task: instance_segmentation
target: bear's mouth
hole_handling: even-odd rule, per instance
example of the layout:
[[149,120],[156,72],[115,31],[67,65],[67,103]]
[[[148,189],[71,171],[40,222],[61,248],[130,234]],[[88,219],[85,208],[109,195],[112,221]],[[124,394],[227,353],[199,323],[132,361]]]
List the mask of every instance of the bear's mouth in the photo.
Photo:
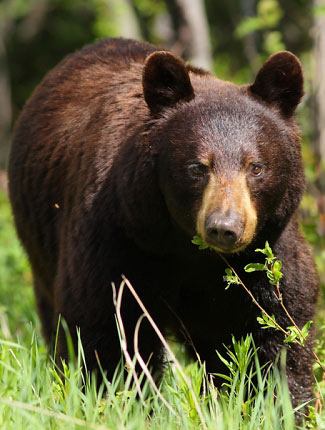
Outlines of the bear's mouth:
[[238,253],[245,249],[249,244],[251,242],[246,243],[242,243],[240,242],[236,243],[233,247],[223,247],[217,246],[207,240],[205,240],[205,242],[208,246],[212,248],[217,252],[223,254],[233,254]]

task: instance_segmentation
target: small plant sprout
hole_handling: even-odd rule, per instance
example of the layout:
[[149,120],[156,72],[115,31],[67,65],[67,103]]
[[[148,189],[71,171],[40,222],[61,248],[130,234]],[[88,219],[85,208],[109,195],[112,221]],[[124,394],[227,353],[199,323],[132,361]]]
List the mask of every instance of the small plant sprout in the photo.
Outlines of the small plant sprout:
[[226,268],[225,270],[226,274],[223,278],[224,281],[227,282],[227,286],[225,287],[226,291],[232,284],[239,285],[240,285],[240,282],[238,276],[233,274],[232,270],[230,268]]
[[272,328],[278,330],[280,330],[275,322],[275,317],[273,314],[270,319],[270,317],[264,313],[262,313],[262,317],[257,317],[257,320],[262,327],[263,329]]
[[277,286],[278,300],[282,301],[282,296],[279,289],[279,284],[280,280],[283,276],[281,270],[282,266],[282,262],[275,257],[271,248],[270,247],[268,242],[266,241],[264,249],[257,249],[254,251],[263,253],[266,257],[265,258],[265,264],[257,263],[251,263],[245,266],[244,270],[247,272],[261,271],[265,271],[271,285]]

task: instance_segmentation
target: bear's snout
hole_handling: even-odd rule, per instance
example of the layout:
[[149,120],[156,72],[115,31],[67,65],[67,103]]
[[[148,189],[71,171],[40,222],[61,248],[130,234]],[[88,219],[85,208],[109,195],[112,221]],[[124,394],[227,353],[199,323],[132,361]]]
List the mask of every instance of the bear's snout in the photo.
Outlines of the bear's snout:
[[220,211],[214,211],[206,220],[205,227],[206,233],[206,237],[207,241],[215,246],[220,249],[230,252],[235,248],[239,241],[243,233],[243,223],[238,213],[234,211],[223,213]]
[[197,221],[196,226],[198,235],[209,245],[213,247],[220,252],[233,253],[238,252],[246,247],[252,240],[256,231],[257,221],[257,211],[251,198],[250,191],[247,185],[245,174],[242,172],[230,178],[215,175],[211,175],[210,180],[203,194],[201,205],[197,215]]

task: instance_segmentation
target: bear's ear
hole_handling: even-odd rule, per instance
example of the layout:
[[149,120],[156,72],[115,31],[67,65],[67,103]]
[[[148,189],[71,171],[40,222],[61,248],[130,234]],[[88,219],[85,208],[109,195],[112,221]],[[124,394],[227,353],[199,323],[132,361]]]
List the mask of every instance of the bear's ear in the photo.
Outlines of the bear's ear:
[[303,75],[301,63],[295,55],[287,51],[281,51],[269,57],[269,58],[260,69],[257,75],[254,83],[250,87],[251,92],[262,98],[265,102],[278,106],[284,116],[288,117],[292,115],[296,107],[299,103],[304,93],[303,86]]
[[183,60],[168,52],[164,51],[158,51],[151,54],[147,59],[144,66],[142,80],[144,98],[151,112],[155,114],[160,112],[163,108],[171,106],[180,101],[189,101],[194,97],[194,93],[186,66]]

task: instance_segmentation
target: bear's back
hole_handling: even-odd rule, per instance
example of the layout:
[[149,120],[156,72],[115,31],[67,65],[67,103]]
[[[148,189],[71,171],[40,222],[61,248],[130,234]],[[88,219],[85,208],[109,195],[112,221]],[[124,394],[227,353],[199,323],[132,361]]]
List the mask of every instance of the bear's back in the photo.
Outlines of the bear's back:
[[[71,212],[73,206],[84,200],[84,194],[92,195],[90,188],[97,187],[101,176],[109,169],[119,149],[121,142],[120,136],[126,137],[135,133],[141,119],[149,115],[142,94],[141,73],[146,57],[157,49],[145,43],[121,39],[107,39],[69,55],[47,74],[26,104],[16,124],[9,165],[10,193],[17,228],[23,244],[29,249],[39,249],[40,243],[44,247],[35,258],[34,266],[39,265],[37,259],[52,262],[56,266],[58,241],[58,225],[65,217],[64,212]],[[105,166],[98,166],[105,158]],[[55,271],[54,267],[45,271]],[[90,166],[98,165],[97,170]]]

